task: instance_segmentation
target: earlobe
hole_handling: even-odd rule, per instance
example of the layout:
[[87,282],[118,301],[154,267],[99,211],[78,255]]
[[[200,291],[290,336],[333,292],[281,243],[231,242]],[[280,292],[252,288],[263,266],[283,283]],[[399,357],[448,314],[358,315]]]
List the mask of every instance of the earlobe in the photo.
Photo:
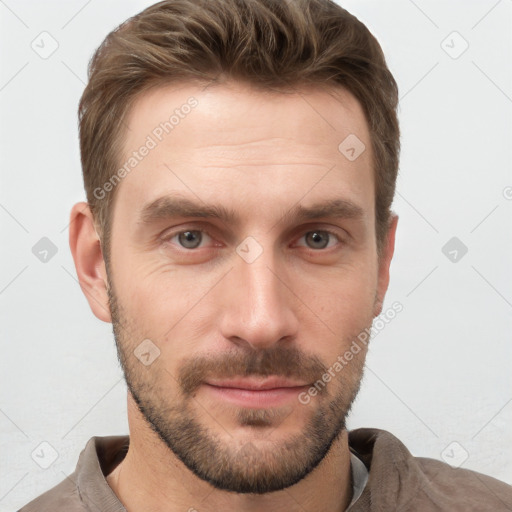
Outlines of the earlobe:
[[388,288],[390,276],[389,273],[390,266],[394,252],[395,244],[395,238],[398,221],[398,216],[396,213],[392,212],[382,256],[379,262],[378,277],[378,283],[375,303],[374,306],[374,317],[378,316],[382,311],[383,304],[386,292]]
[[71,211],[69,233],[69,242],[80,286],[95,316],[105,322],[111,322],[107,290],[107,278],[104,260],[99,237],[96,231],[92,213],[88,204],[83,201],[74,205]]

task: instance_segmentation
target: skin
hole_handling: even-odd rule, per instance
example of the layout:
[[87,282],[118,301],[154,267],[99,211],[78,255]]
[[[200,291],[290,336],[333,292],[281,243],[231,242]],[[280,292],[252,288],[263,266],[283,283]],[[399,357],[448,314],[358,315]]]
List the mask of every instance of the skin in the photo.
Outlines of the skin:
[[[257,354],[276,355],[275,360],[267,359],[267,373],[284,372],[309,385],[322,376],[318,364],[328,369],[380,312],[388,285],[398,217],[393,215],[381,260],[376,255],[374,189],[370,136],[361,106],[351,94],[339,88],[334,92],[312,87],[289,94],[261,92],[235,81],[205,88],[190,84],[160,87],[142,95],[131,108],[127,122],[130,129],[125,135],[123,162],[170,113],[193,96],[199,103],[117,186],[113,213],[111,255],[108,275],[91,212],[86,203],[76,203],[71,213],[70,244],[79,280],[93,312],[102,321],[113,322],[119,354],[130,390],[136,391],[145,411],[139,408],[131,392],[127,393],[130,447],[126,457],[106,479],[127,510],[269,511],[344,510],[351,500],[350,457],[343,421],[358,390],[366,355],[365,346],[306,406],[295,398],[278,405],[244,406],[225,401],[204,384],[192,386],[190,394],[186,394],[179,376],[211,377],[237,374],[252,363],[262,376],[265,369]],[[218,450],[197,455],[205,468],[214,470],[218,457],[225,456],[226,467],[249,478],[273,472],[284,477],[307,459],[317,466],[297,481],[276,491],[259,493],[231,492],[195,474],[149,425],[152,419],[164,430],[178,418],[193,420],[207,440],[216,440]],[[165,195],[227,207],[234,215],[233,220],[174,216],[141,223],[142,207]],[[327,211],[321,217],[304,221],[295,215],[294,206],[308,207],[340,199],[356,204],[362,212],[358,218],[346,218]],[[367,148],[355,161],[349,161],[337,147],[350,134],[355,134]],[[153,363],[145,367],[132,353],[147,338],[161,351]],[[321,455],[306,434],[317,416],[322,416],[324,451]],[[206,231],[198,248],[183,248],[179,232]],[[242,258],[236,247],[262,253],[250,263]],[[247,237],[254,237],[258,246],[243,245]],[[193,374],[191,367],[193,361],[204,363]],[[329,412],[329,404],[336,404],[336,414]],[[302,365],[290,356],[299,354]],[[194,441],[190,452],[200,445]]]

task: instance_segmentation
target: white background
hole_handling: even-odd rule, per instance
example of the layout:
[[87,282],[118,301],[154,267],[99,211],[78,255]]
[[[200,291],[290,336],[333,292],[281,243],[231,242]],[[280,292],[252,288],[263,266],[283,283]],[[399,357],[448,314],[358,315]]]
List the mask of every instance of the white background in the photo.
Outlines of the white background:
[[[394,210],[400,215],[396,251],[391,270],[391,283],[384,308],[399,300],[405,308],[371,343],[363,385],[348,426],[387,428],[404,442],[413,454],[441,459],[449,451],[464,466],[512,483],[512,339],[512,157],[512,0],[390,1],[348,0],[342,5],[361,19],[379,39],[401,90],[402,159]],[[124,382],[118,363],[110,324],[101,323],[92,314],[78,284],[67,241],[69,212],[73,203],[84,199],[79,158],[76,109],[86,81],[87,60],[110,30],[152,2],[140,0],[68,1],[4,0],[0,2],[1,65],[0,70],[0,223],[2,231],[0,285],[1,322],[0,445],[0,512],[14,511],[73,472],[80,452],[92,435],[128,434]],[[52,445],[59,457],[48,469],[39,468],[30,455],[42,441]],[[44,30],[58,42],[58,50],[44,60],[30,46]],[[47,237],[56,245],[57,254],[44,264],[31,251],[40,238]],[[455,236],[469,249],[456,263],[446,257],[441,248]],[[463,48],[456,30],[470,47],[456,59],[449,56]]]

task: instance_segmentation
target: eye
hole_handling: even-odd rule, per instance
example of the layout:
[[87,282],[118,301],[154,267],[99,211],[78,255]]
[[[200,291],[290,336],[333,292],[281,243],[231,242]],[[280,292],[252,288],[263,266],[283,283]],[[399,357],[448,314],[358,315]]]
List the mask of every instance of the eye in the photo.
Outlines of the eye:
[[300,240],[304,239],[306,246],[312,249],[319,250],[332,247],[341,240],[333,233],[323,230],[315,230],[313,231],[309,231],[303,235]]
[[168,242],[175,243],[186,249],[195,249],[199,247],[203,241],[210,239],[209,235],[199,230],[186,230],[175,234],[167,239]]

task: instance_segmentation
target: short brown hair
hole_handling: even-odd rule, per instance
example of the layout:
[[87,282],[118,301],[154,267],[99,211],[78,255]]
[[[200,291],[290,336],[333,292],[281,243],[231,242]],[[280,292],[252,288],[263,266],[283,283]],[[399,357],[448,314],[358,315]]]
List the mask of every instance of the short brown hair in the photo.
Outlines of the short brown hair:
[[355,17],[331,0],[165,0],[151,6],[122,24],[109,34],[95,53],[89,65],[89,82],[82,96],[79,107],[80,149],[84,183],[88,202],[98,229],[105,258],[108,264],[114,190],[100,199],[95,192],[115,174],[120,162],[124,120],[135,99],[150,88],[175,82],[196,81],[207,84],[215,81],[222,76],[245,82],[259,88],[288,90],[292,87],[310,85],[329,85],[343,87],[355,96],[362,106],[370,131],[374,162],[377,252],[380,256],[386,237],[398,170],[400,146],[397,114],[398,92],[396,83],[388,68],[380,45],[367,28]]

